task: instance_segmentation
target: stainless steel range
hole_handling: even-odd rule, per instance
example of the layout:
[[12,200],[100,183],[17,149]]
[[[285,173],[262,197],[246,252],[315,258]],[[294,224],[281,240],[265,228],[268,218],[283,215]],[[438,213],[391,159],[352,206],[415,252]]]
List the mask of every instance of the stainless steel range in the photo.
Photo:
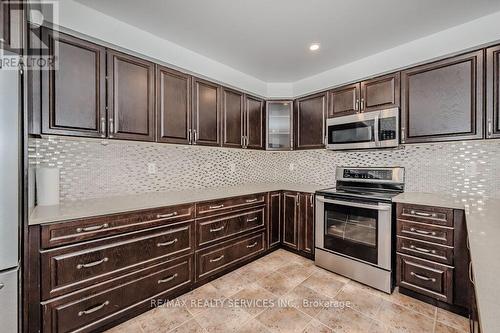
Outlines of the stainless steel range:
[[391,198],[404,191],[404,168],[360,168],[338,167],[336,171],[336,188],[327,189],[316,192],[316,220],[315,263],[319,266],[388,293],[392,292],[393,281],[392,277],[393,265],[392,249],[393,245],[394,208]]

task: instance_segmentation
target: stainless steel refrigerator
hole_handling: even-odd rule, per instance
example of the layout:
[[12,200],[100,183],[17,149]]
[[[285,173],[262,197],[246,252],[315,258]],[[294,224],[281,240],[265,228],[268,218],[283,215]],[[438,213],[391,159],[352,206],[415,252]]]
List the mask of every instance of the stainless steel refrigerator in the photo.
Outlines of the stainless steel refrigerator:
[[11,333],[18,332],[19,276],[19,237],[20,215],[19,211],[20,175],[20,129],[19,84],[20,76],[18,70],[0,68],[0,332]]

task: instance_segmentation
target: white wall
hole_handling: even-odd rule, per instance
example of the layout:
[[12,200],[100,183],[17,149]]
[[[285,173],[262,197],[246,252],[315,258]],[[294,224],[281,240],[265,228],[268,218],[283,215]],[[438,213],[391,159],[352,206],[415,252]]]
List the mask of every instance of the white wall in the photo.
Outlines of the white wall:
[[500,11],[492,14],[446,30],[416,40],[342,66],[334,68],[319,74],[297,81],[293,83],[293,95],[298,96],[360,79],[378,74],[395,70],[400,68],[427,61],[434,58],[439,57],[500,40]]
[[267,96],[267,83],[235,69],[161,38],[88,7],[71,0],[59,1],[59,25],[63,27],[144,55],[164,63],[220,82],[262,96]]
[[267,86],[267,96],[273,98],[293,98],[293,83],[268,83]]

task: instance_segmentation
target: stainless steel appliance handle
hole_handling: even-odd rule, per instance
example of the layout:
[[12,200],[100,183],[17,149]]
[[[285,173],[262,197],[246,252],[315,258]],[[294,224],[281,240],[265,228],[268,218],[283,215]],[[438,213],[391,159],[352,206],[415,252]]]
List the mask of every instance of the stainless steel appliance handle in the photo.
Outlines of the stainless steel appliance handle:
[[392,208],[389,206],[384,206],[372,205],[354,202],[344,201],[337,200],[325,199],[322,197],[318,197],[315,199],[321,202],[335,204],[354,207],[371,209],[378,210],[387,211],[385,210],[389,210]]
[[375,144],[376,146],[380,146],[379,126],[379,119],[380,119],[379,115],[377,115],[374,120],[374,128]]

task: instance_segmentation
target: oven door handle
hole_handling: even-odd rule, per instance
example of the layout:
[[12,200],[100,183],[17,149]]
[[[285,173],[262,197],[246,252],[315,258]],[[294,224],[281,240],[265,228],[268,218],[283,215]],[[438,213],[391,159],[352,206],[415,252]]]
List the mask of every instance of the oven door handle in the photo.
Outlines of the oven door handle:
[[322,197],[317,197],[316,199],[321,202],[335,204],[353,207],[364,208],[376,210],[380,210],[384,211],[389,210],[392,208],[388,205],[372,205],[360,203],[344,201],[336,200],[326,199]]

